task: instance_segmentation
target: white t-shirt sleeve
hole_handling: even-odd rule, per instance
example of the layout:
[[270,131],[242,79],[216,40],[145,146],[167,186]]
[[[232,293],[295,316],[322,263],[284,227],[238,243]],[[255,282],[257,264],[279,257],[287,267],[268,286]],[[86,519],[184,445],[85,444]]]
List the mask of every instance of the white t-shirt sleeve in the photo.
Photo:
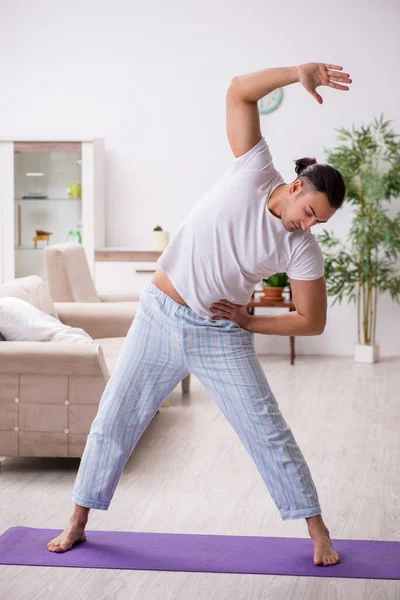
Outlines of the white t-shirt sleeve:
[[250,170],[262,170],[266,172],[275,172],[273,161],[268,145],[264,137],[256,144],[256,145],[244,154],[239,157],[234,159],[232,166],[232,171],[238,171],[247,169]]
[[310,233],[305,239],[303,243],[298,246],[291,259],[286,272],[290,279],[297,280],[315,280],[321,278],[324,274],[324,257],[322,251],[318,242],[314,235]]

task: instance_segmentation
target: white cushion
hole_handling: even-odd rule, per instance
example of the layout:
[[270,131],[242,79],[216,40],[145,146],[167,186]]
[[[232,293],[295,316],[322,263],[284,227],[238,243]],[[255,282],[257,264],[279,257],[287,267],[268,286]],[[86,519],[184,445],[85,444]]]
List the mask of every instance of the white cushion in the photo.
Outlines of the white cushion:
[[93,340],[83,329],[70,327],[62,323],[57,319],[41,311],[30,303],[19,298],[11,297],[0,298],[0,331],[6,341],[38,341],[55,342],[78,343],[94,343]]

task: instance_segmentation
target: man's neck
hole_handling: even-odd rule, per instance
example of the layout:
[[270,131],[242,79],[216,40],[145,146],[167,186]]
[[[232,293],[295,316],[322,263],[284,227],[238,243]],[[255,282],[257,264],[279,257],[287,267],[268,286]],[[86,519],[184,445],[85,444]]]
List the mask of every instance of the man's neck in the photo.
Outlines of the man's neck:
[[281,184],[275,189],[269,198],[267,204],[267,208],[276,218],[281,218],[281,208],[283,200],[286,195],[286,191],[289,186],[288,184]]

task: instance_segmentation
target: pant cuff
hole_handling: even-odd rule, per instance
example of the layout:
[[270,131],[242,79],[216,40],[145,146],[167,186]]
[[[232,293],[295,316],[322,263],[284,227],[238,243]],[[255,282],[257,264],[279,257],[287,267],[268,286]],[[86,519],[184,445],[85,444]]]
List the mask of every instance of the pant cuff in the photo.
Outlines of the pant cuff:
[[314,506],[316,507],[305,509],[301,509],[296,511],[280,512],[282,520],[289,520],[309,517],[316,516],[322,513],[320,505]]
[[107,510],[109,506],[110,503],[104,502],[99,501],[91,499],[81,497],[73,493],[72,495],[72,499],[74,503],[84,507],[89,508],[101,510]]

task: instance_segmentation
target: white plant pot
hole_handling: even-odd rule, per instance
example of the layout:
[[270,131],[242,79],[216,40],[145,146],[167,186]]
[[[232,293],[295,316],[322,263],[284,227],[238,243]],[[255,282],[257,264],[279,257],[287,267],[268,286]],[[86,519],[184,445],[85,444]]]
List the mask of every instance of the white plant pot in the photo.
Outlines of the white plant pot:
[[374,363],[379,361],[379,345],[375,344],[374,345],[360,344],[355,344],[354,357],[354,362],[365,363]]
[[167,231],[153,231],[152,234],[152,249],[154,250],[163,251],[168,246],[169,242],[169,232]]

